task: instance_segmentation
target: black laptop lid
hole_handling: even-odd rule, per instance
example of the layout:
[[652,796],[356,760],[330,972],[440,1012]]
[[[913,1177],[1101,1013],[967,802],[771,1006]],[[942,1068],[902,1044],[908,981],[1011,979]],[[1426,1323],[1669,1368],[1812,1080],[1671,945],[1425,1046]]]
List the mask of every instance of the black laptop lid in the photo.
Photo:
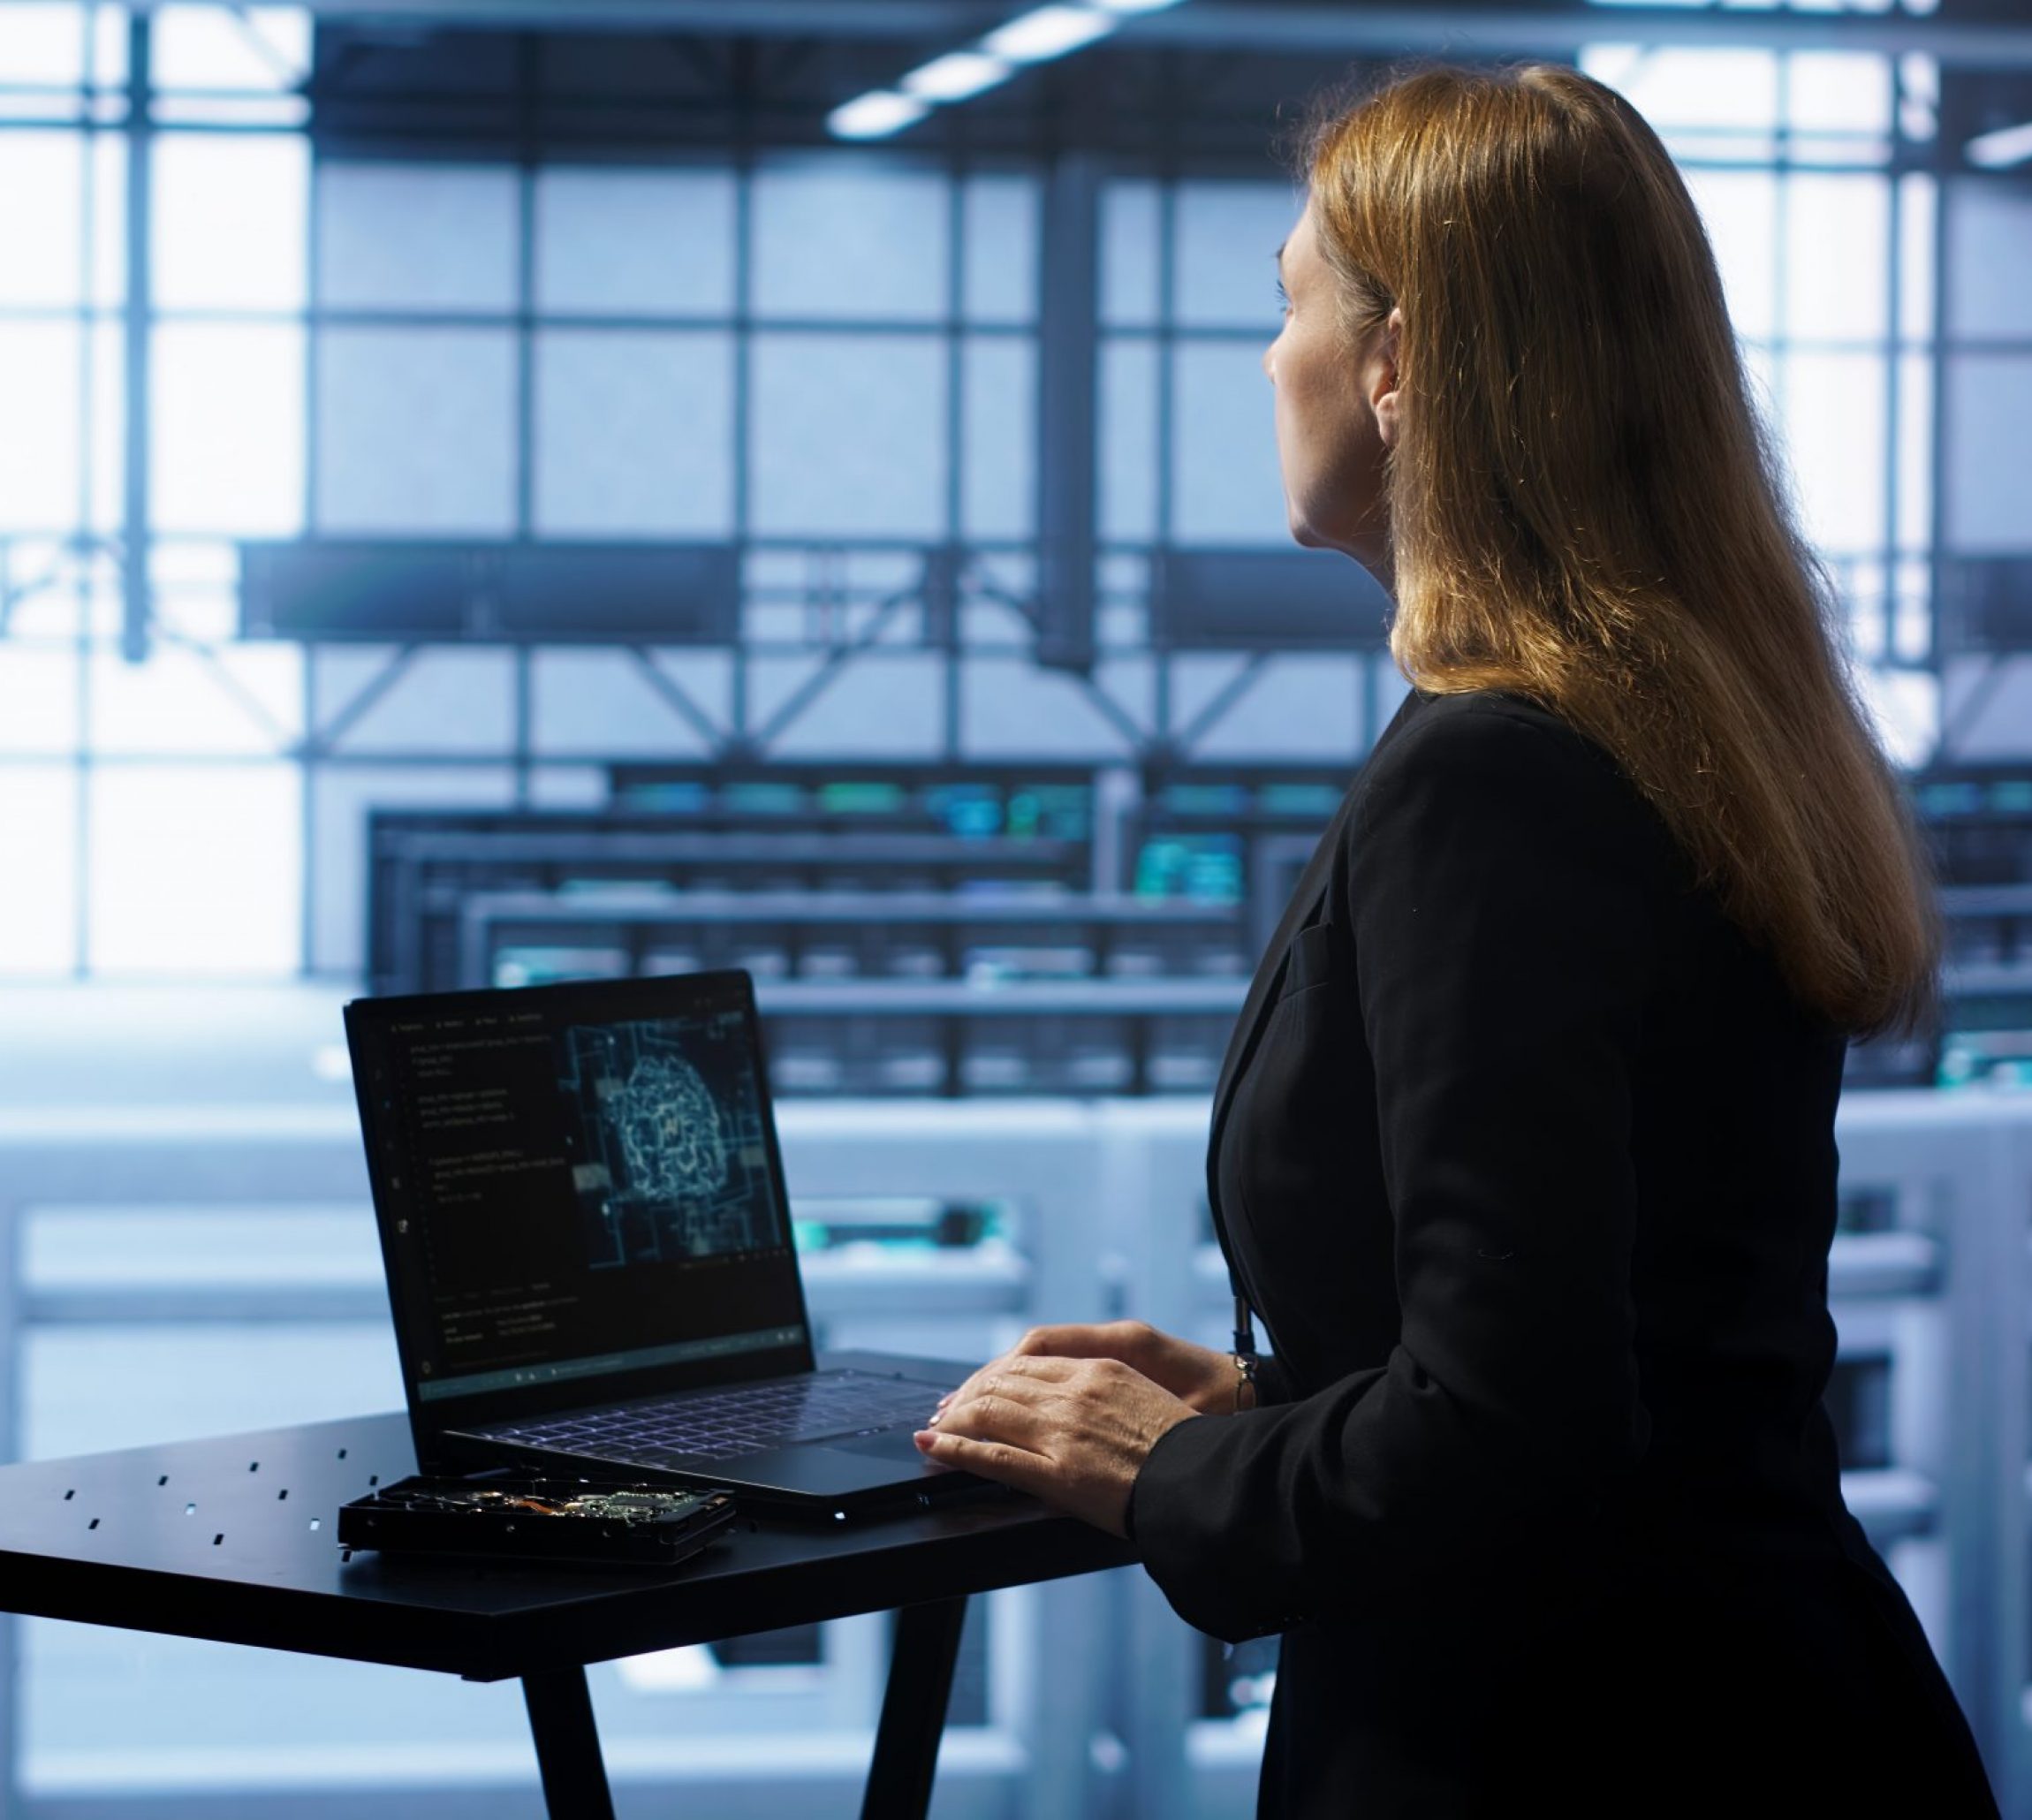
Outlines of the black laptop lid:
[[346,1026],[405,1380],[420,1449],[442,1431],[637,1396],[811,1369],[813,1360],[749,974],[732,972],[357,1000],[346,1007]]

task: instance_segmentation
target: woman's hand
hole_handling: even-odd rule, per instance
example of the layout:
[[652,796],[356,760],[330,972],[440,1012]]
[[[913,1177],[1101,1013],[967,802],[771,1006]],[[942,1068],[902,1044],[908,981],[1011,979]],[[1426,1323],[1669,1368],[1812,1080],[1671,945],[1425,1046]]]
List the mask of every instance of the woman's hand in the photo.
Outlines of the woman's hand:
[[977,1389],[982,1377],[1017,1358],[1038,1356],[1117,1360],[1188,1404],[1196,1414],[1223,1414],[1233,1411],[1238,1375],[1232,1356],[1170,1335],[1141,1320],[1124,1320],[1103,1323],[1046,1325],[1030,1328],[1009,1353],[984,1366],[938,1405],[940,1408]]
[[1161,1435],[1196,1413],[1186,1401],[1118,1359],[1012,1354],[985,1367],[945,1401],[914,1438],[921,1450],[936,1463],[959,1467],[1028,1492],[1117,1536],[1124,1536],[1129,1492],[1145,1458]]

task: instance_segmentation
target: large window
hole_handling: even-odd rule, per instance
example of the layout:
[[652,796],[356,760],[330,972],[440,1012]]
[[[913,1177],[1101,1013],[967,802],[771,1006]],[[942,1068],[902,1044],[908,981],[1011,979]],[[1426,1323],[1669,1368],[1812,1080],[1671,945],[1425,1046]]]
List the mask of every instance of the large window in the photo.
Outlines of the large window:
[[1937,180],[1930,171],[1938,80],[1931,57],[1831,50],[1655,48],[1601,44],[1582,54],[1581,67],[1627,95],[1657,129],[1682,166],[1714,246],[1740,345],[1767,420],[1780,439],[1804,532],[1830,567],[1846,610],[1852,651],[1895,751],[1914,761],[1930,750],[1938,712],[1930,659]]
[[[767,647],[854,635],[913,588],[924,545],[960,543],[1005,595],[1021,597],[1034,576],[1040,186],[1033,171],[875,148],[761,153],[746,166],[711,148],[533,154],[317,152],[297,86],[313,46],[302,9],[163,4],[134,24],[112,5],[0,1],[0,861],[19,883],[0,903],[0,974],[349,974],[359,965],[362,817],[373,803],[594,802],[605,760],[696,753],[701,721],[749,724],[798,700],[823,657]],[[1950,554],[2025,550],[2011,455],[2032,393],[2023,185],[1933,175],[1934,65],[1918,56],[1598,45],[1581,60],[1642,107],[1679,155],[1716,244],[1747,361],[1788,458],[1803,524],[1838,580],[1858,659],[1899,752],[1922,755],[1937,717],[1930,647],[1937,435],[1950,479],[1939,518]],[[1262,351],[1278,324],[1271,259],[1300,201],[1289,184],[1122,165],[1103,187],[1097,413],[1102,648],[1125,710],[1110,717],[1024,661],[1022,620],[977,587],[963,615],[1005,641],[949,693],[912,598],[879,623],[881,650],[840,671],[798,727],[807,750],[938,737],[952,699],[982,748],[1050,734],[1118,751],[1127,720],[1163,723],[1171,682],[1144,661],[1149,551],[1162,546],[1282,549],[1287,541]],[[236,640],[237,540],[296,537],[731,541],[743,551],[741,653],[302,648]],[[1329,658],[1283,664],[1229,721],[1267,753],[1294,726],[1346,747],[1358,691]],[[1218,695],[1225,658],[1185,655],[1179,701]],[[140,530],[138,590],[120,560],[130,520]],[[1951,277],[1937,342],[1936,269]]]
[[323,534],[732,538],[869,545],[1027,539],[1033,517],[1029,423],[1035,368],[1035,184],[1016,175],[950,176],[899,164],[890,154],[843,154],[766,162],[747,176],[709,163],[537,164],[321,161],[315,183],[316,301],[311,527]]
[[[952,542],[1020,563],[1034,535],[1037,184],[1021,171],[925,170],[921,160],[865,151],[762,156],[744,171],[706,156],[499,163],[321,158],[312,181],[308,529],[319,536],[711,540],[743,550],[743,633],[754,646],[862,633],[885,598],[914,584],[920,548]],[[731,667],[717,653],[661,653],[656,676],[611,653],[551,649],[527,655],[449,649],[410,664],[381,693],[390,652],[321,651],[311,658],[312,726],[347,717],[343,752],[325,750],[310,765],[307,965],[342,974],[359,966],[361,821],[368,805],[405,801],[586,803],[603,787],[588,759],[694,754],[697,732],[658,698],[658,680],[680,682],[720,720],[768,712],[808,677],[811,660],[788,653]],[[809,732],[930,739],[936,677],[917,653],[858,664],[878,708],[843,688]],[[889,617],[884,641],[914,643],[921,618],[914,609]]]
[[[10,421],[0,462],[0,855],[18,884],[0,907],[0,974],[346,974],[358,965],[362,816],[375,802],[586,802],[601,786],[582,760],[695,750],[658,677],[599,653],[320,650],[236,641],[237,540],[287,536],[735,540],[747,550],[744,627],[758,641],[826,626],[851,633],[913,574],[910,549],[955,541],[1020,565],[1035,524],[1036,183],[1020,171],[940,171],[883,151],[764,157],[746,172],[709,159],[610,155],[583,162],[315,156],[298,85],[312,54],[309,15],[300,8],[163,5],[149,15],[148,80],[131,82],[129,17],[114,6],[0,0],[0,389]],[[683,682],[725,721],[735,683],[715,654],[688,654]],[[763,710],[802,679],[792,659],[741,677],[742,707]],[[119,558],[131,514],[142,533],[148,618],[139,626]],[[130,467],[125,406],[133,394],[147,416]],[[126,283],[130,246],[148,247],[145,284]],[[124,186],[142,171],[146,208],[129,213]],[[885,636],[909,642],[916,616],[903,613]]]
[[1271,423],[1272,391],[1261,366],[1264,345],[1278,330],[1274,254],[1299,214],[1304,197],[1287,184],[1240,181],[1128,178],[1110,185],[1103,211],[1101,529],[1109,543],[1281,547],[1289,542]]
[[[11,883],[0,904],[0,969],[11,974],[284,974],[300,960],[300,770],[285,755],[300,732],[300,661],[293,650],[233,644],[233,535],[293,534],[302,527],[304,145],[301,101],[289,93],[309,57],[309,20],[300,9],[164,5],[153,15],[148,82],[133,81],[129,16],[113,6],[11,3],[0,32],[0,858]],[[121,656],[128,623],[120,557],[131,514],[146,530],[140,562],[153,601],[152,656],[137,665]],[[137,95],[154,122],[143,158],[130,127]],[[134,247],[148,248],[144,271],[127,269]]]
[[2028,507],[2026,479],[2032,447],[2027,427],[2032,424],[2032,186],[2023,178],[1973,175],[1958,178],[1947,186],[1945,264],[1950,278],[1946,315],[1944,411],[1946,459],[1943,482],[1942,538],[1945,550],[1958,556],[2022,556],[2032,552],[2032,510]]

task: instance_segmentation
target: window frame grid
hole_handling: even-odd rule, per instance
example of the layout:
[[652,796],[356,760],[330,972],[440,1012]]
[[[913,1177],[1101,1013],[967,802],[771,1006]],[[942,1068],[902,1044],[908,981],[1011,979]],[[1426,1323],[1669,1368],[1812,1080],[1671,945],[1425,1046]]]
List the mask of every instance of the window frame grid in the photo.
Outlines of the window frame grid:
[[[67,532],[5,534],[0,544],[57,544],[59,564],[74,557],[68,581],[59,578],[55,587],[69,593],[74,621],[70,637],[48,641],[70,649],[75,660],[76,748],[69,754],[0,753],[0,770],[19,764],[70,764],[77,777],[76,852],[70,869],[77,922],[76,974],[94,973],[91,952],[91,786],[95,768],[159,762],[228,767],[280,761],[299,766],[304,823],[301,958],[305,970],[313,968],[319,838],[318,781],[324,766],[377,768],[508,766],[514,779],[513,800],[527,804],[540,770],[580,769],[588,761],[536,752],[532,726],[533,671],[542,655],[535,647],[516,653],[513,750],[502,754],[404,753],[383,749],[351,752],[316,724],[318,649],[306,646],[302,664],[303,733],[277,740],[274,755],[100,752],[93,733],[93,659],[106,648],[107,634],[95,624],[102,590],[94,570],[120,541],[93,531],[100,425],[94,407],[102,375],[95,370],[95,337],[117,323],[132,332],[138,315],[151,353],[155,331],[163,322],[281,322],[300,327],[304,335],[303,459],[305,524],[313,525],[319,474],[320,411],[317,348],[322,331],[334,325],[510,327],[514,339],[516,375],[515,532],[519,538],[532,535],[535,334],[549,330],[616,330],[709,328],[726,331],[732,339],[732,535],[746,554],[804,552],[807,570],[853,550],[898,550],[918,547],[913,540],[881,537],[824,539],[753,534],[752,526],[752,365],[757,332],[817,332],[838,336],[900,333],[942,341],[947,387],[943,432],[946,446],[942,507],[946,543],[1022,564],[1035,557],[1036,538],[963,537],[967,476],[965,370],[970,337],[1014,337],[1036,345],[1040,322],[1034,305],[1024,321],[967,317],[967,179],[1008,171],[1035,181],[1035,162],[1010,156],[902,155],[900,168],[934,168],[943,179],[947,234],[944,312],[926,321],[775,316],[759,322],[754,309],[754,181],[763,157],[745,140],[725,153],[660,148],[652,156],[616,148],[610,162],[635,165],[700,163],[734,172],[734,294],[731,312],[679,311],[625,316],[540,310],[535,297],[535,189],[545,163],[526,140],[511,163],[517,186],[516,296],[507,315],[331,307],[321,301],[318,266],[321,247],[322,157],[312,156],[306,207],[306,294],[302,311],[157,307],[146,292],[149,273],[129,261],[124,296],[102,297],[95,263],[102,186],[99,148],[109,133],[128,145],[131,153],[129,193],[130,243],[135,207],[147,208],[155,133],[272,133],[295,130],[268,125],[178,118],[157,125],[143,57],[131,55],[125,84],[100,81],[93,15],[106,9],[87,4],[81,11],[84,64],[75,113],[66,118],[0,117],[0,129],[57,131],[75,135],[81,163],[80,199],[81,223],[76,300],[72,304],[0,306],[0,321],[56,320],[76,325],[82,409],[76,491],[78,526]],[[1818,155],[1799,163],[1790,155],[1798,133],[1790,118],[1789,52],[1778,52],[1781,115],[1774,132],[1776,161],[1680,156],[1690,168],[1743,169],[1771,173],[1777,186],[1774,209],[1776,316],[1769,345],[1775,367],[1797,353],[1869,352],[1882,360],[1884,391],[1884,535],[1877,548],[1834,561],[1851,613],[1854,567],[1882,565],[1884,649],[1865,659],[1878,669],[1934,669],[1937,641],[1930,633],[1923,656],[1899,652],[1900,574],[1922,563],[1937,593],[1942,551],[1946,359],[1973,344],[1952,332],[1947,316],[1945,245],[1951,188],[1937,143],[1907,136],[1895,64],[1888,157],[1846,165]],[[1784,242],[1792,173],[1864,171],[1887,185],[1886,330],[1881,339],[1794,335],[1785,316],[1786,263]],[[1145,163],[1117,161],[1110,180],[1137,176],[1154,184],[1156,201],[1156,312],[1153,321],[1131,324],[1100,322],[1101,346],[1139,340],[1152,346],[1156,360],[1155,533],[1149,542],[1103,537],[1098,542],[1099,558],[1146,557],[1175,535],[1176,492],[1177,351],[1185,343],[1262,342],[1270,330],[1179,323],[1178,302],[1178,187],[1180,183],[1240,175],[1236,170],[1190,163],[1173,150]],[[1931,479],[1927,549],[1907,548],[1899,537],[1900,493],[1899,444],[1907,401],[1900,394],[1900,362],[1915,356],[1928,360],[1932,383],[1927,468]],[[1914,334],[1906,320],[1899,264],[1904,240],[1904,177],[1922,174],[1935,186],[1931,246],[1934,319],[1927,334]],[[1171,666],[1141,638],[1100,641],[1103,656],[1153,655],[1154,739],[1163,739],[1171,718]],[[750,656],[772,648],[775,641],[745,635],[730,651],[733,732],[737,737],[749,731],[751,714]],[[965,610],[955,617],[944,655],[947,725],[958,726],[962,651],[994,649],[993,642],[968,639]],[[151,530],[147,543],[151,551],[180,544],[216,544],[223,540],[212,534]],[[1983,350],[2032,351],[2032,336],[2021,341],[1980,337]],[[1117,610],[1130,597],[1103,580],[1098,596]],[[860,591],[862,614],[880,610],[882,590]],[[219,648],[202,639],[178,639],[216,659]],[[135,39],[145,40],[149,21],[139,14],[129,24]],[[131,451],[138,440],[131,408],[125,438]],[[750,588],[744,561],[744,599],[775,590]],[[152,595],[165,591],[143,571],[140,583]],[[982,585],[971,597],[993,600],[997,589]],[[809,650],[808,640],[789,640],[785,644]],[[168,636],[161,614],[155,614],[155,629]],[[145,81],[135,105],[135,74]],[[636,655],[651,668],[655,658],[646,651]],[[115,111],[110,102],[123,96],[126,104]],[[1006,649],[1022,649],[1020,637]]]

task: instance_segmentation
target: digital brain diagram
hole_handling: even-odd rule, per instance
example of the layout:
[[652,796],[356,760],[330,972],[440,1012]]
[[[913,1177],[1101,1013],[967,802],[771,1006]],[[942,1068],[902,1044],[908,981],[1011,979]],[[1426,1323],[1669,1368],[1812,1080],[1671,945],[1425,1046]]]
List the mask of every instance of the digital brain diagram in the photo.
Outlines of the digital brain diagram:
[[567,1028],[561,1035],[562,1087],[574,1110],[572,1172],[589,1266],[595,1269],[699,1259],[766,1248],[779,1242],[768,1172],[760,1105],[745,1046],[742,1018],[734,1014]]

